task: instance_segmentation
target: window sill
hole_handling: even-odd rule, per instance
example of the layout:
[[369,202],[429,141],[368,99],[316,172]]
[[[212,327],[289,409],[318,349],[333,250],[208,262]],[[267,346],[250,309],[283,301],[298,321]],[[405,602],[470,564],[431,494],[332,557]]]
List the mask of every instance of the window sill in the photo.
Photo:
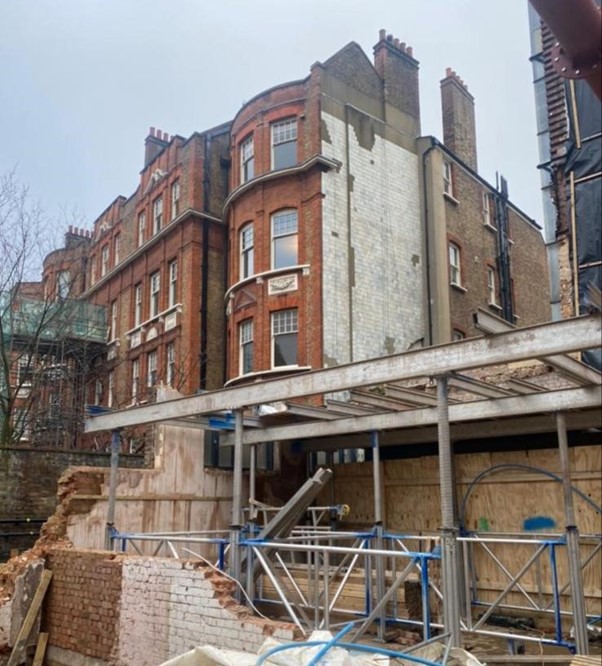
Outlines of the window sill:
[[227,300],[237,290],[243,286],[250,283],[255,282],[262,283],[265,279],[280,275],[284,275],[288,273],[294,273],[302,271],[305,275],[309,272],[310,264],[301,264],[277,269],[273,269],[254,274],[235,283],[227,290],[224,298]]
[[459,205],[459,201],[452,195],[444,191],[443,195],[444,199],[448,200],[451,203],[455,205]]
[[468,290],[466,288],[459,284],[455,283],[450,283],[450,286],[454,289],[462,293],[467,293]]

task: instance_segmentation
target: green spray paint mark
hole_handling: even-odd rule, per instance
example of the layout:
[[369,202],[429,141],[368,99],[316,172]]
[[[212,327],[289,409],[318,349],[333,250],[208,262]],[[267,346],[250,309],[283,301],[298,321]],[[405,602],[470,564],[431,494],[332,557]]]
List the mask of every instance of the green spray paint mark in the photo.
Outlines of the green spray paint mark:
[[481,516],[478,521],[478,525],[477,530],[485,532],[490,531],[490,526],[489,519],[486,517]]

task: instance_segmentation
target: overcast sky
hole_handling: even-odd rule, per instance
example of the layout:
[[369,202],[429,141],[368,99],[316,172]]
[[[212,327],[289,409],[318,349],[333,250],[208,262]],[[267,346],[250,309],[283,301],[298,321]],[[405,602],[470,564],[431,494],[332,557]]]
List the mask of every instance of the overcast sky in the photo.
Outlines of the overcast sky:
[[93,221],[117,195],[130,195],[136,187],[143,157],[143,142],[150,125],[185,136],[231,119],[244,101],[272,85],[306,77],[313,62],[324,61],[351,40],[358,42],[370,57],[381,27],[412,46],[420,64],[422,132],[442,138],[439,83],[448,65],[459,73],[476,99],[479,170],[493,184],[496,170],[508,177],[511,200],[541,222],[541,203],[529,45],[527,0],[305,0],[293,3],[271,0],[0,0],[0,173],[16,166],[19,179],[28,185],[62,234],[74,210],[80,225],[90,229]]

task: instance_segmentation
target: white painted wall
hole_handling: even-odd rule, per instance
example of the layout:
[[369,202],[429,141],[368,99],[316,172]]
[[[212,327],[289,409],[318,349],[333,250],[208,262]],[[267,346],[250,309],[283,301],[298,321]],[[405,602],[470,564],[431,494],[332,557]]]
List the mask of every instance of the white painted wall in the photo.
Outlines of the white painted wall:
[[[322,113],[331,142],[322,141],[322,154],[340,161],[343,167],[337,172],[332,170],[322,175],[323,201],[324,322],[323,326],[325,366],[367,359],[405,350],[424,335],[423,304],[422,230],[420,220],[420,198],[417,155],[377,135],[371,150],[360,146],[353,125],[348,132],[345,122],[327,113]],[[349,243],[353,247],[355,258],[355,285],[352,290],[351,318],[349,304]],[[353,185],[350,194],[350,221],[348,221],[348,189],[350,179]],[[349,327],[352,322],[352,354],[350,348]]]

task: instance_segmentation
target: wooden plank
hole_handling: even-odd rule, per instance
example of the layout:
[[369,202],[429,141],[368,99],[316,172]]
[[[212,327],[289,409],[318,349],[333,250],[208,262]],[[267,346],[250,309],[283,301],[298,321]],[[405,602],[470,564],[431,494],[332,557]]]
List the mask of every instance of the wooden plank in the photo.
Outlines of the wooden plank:
[[20,631],[6,666],[16,666],[20,663],[21,657],[41,606],[52,577],[52,572],[49,570],[44,570],[39,584]]
[[576,655],[571,663],[571,666],[600,666],[602,663],[602,656],[598,655],[592,655],[588,656],[582,655]]
[[32,666],[42,666],[46,650],[48,639],[49,634],[45,632],[40,632]]

